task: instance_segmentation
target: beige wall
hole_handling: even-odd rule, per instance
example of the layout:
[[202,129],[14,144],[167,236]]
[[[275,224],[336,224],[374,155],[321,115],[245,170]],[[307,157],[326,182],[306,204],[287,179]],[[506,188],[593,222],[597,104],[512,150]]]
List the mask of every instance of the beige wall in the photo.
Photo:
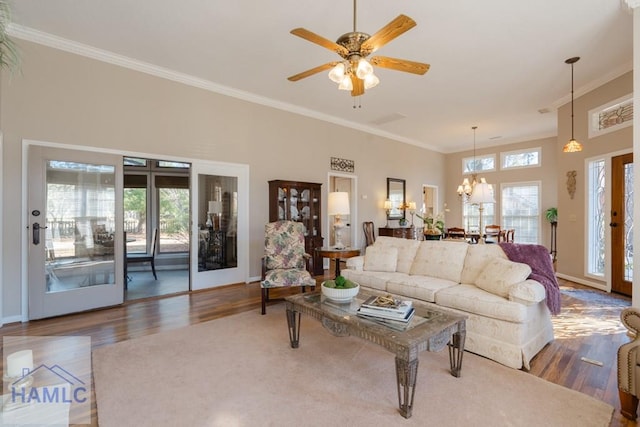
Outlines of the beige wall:
[[[606,287],[604,282],[591,278],[585,277],[585,215],[586,159],[633,148],[633,126],[590,139],[588,137],[588,111],[633,92],[633,72],[629,72],[574,100],[574,137],[583,144],[583,151],[576,153],[562,153],[562,148],[571,137],[571,103],[562,106],[558,111],[558,139],[556,147],[558,168],[557,172],[558,178],[558,258],[557,269],[559,274],[567,278],[581,279]],[[577,170],[576,182],[577,186],[575,197],[571,199],[566,189],[566,172],[572,170]]]
[[[323,183],[323,191],[326,196],[330,156],[355,160],[355,174],[358,178],[358,217],[352,223],[360,229],[363,221],[372,220],[380,227],[385,221],[382,204],[386,194],[386,176],[407,179],[407,198],[419,199],[423,182],[443,187],[444,178],[443,169],[444,155],[299,115],[247,102],[28,42],[20,42],[22,72],[12,75],[2,75],[0,128],[4,134],[3,161],[3,235],[2,316],[13,321],[21,312],[21,285],[23,278],[19,266],[27,260],[22,258],[21,202],[22,139],[104,148],[148,154],[156,158],[202,159],[247,164],[250,168],[250,277],[258,277],[263,244],[263,226],[268,220],[267,181],[273,179],[289,179]],[[336,101],[350,105],[351,99],[336,90]],[[323,210],[327,212],[325,196]]]
[[[494,147],[476,148],[477,157],[489,154],[495,155],[497,170],[493,172],[479,173],[478,178],[485,177],[487,182],[493,185],[497,203],[495,204],[496,220],[500,224],[500,212],[501,208],[499,195],[501,184],[523,182],[537,181],[541,182],[541,207],[543,213],[548,207],[556,206],[557,198],[556,149],[555,151],[556,138],[542,139]],[[465,176],[462,175],[462,158],[473,157],[473,150],[448,155],[446,159],[446,201],[450,211],[446,216],[446,227],[464,227],[462,216],[462,199],[456,194],[457,186],[462,183]],[[500,153],[538,147],[541,148],[542,165],[538,167],[507,170],[500,170]],[[540,244],[550,247],[550,227],[543,217],[541,221],[541,237]],[[516,231],[515,238],[516,243],[518,235]],[[477,141],[476,147],[482,141]]]

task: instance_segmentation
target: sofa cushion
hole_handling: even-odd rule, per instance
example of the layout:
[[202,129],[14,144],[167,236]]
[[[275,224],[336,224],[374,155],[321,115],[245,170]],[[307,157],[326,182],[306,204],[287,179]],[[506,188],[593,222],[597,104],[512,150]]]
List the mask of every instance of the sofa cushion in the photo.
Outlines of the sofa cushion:
[[460,283],[461,274],[469,245],[465,242],[424,240],[426,241],[421,241],[409,274],[413,275],[430,276],[450,280],[456,283]]
[[368,271],[395,272],[398,258],[398,250],[394,247],[379,247],[373,245],[366,248],[363,270]]
[[526,280],[531,273],[531,268],[528,264],[514,262],[500,258],[495,258],[487,264],[476,280],[475,285],[480,288],[486,291],[505,298],[508,297],[511,286]]
[[381,246],[387,248],[396,248],[398,252],[396,270],[397,272],[409,274],[413,262],[420,243],[419,241],[408,239],[383,236],[379,236],[373,246],[379,247]]
[[516,302],[514,302],[483,290],[474,285],[462,284],[454,287],[442,289],[435,294],[436,304],[445,307],[456,309],[481,316],[518,323],[524,323],[530,321],[534,312],[528,309],[532,308]]
[[435,295],[439,290],[458,285],[458,283],[450,280],[427,276],[407,275],[398,273],[392,277],[387,281],[387,291],[390,293],[430,302],[435,302]]
[[506,255],[499,245],[489,244],[478,244],[469,246],[461,275],[461,284],[473,284],[489,262],[496,258],[508,259]]
[[346,269],[341,272],[345,278],[360,284],[362,286],[384,291],[386,291],[386,285],[388,280],[393,276],[402,273],[386,272],[364,271]]

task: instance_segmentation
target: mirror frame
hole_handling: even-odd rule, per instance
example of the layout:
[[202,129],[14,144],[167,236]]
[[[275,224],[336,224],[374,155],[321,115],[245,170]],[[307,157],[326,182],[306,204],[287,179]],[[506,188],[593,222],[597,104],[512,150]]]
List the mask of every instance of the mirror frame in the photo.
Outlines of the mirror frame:
[[387,199],[392,200],[391,194],[394,195],[393,199],[396,199],[398,194],[401,192],[401,203],[402,207],[398,206],[394,206],[389,212],[387,216],[388,219],[404,219],[405,217],[406,193],[406,181],[403,179],[391,178],[387,178]]

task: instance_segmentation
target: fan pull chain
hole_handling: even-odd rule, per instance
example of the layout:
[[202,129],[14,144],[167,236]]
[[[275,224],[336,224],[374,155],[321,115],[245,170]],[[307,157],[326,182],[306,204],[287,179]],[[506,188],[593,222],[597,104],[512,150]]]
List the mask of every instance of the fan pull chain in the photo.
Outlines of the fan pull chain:
[[[353,97],[353,109],[360,108],[361,108],[361,97],[359,96],[355,97]],[[357,99],[357,104],[356,102],[356,97]],[[356,106],[357,105],[357,108]]]

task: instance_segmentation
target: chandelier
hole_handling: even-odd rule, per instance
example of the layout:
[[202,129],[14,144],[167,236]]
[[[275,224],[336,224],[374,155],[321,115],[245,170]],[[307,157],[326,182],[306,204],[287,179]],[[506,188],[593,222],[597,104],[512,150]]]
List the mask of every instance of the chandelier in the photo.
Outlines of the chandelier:
[[564,62],[571,65],[571,138],[569,142],[563,146],[563,152],[577,152],[582,151],[583,147],[574,137],[574,87],[573,68],[573,64],[577,62],[581,57],[573,57],[566,60]]
[[462,184],[458,186],[457,191],[458,195],[466,200],[468,200],[471,196],[475,187],[477,183],[477,179],[476,166],[477,166],[476,159],[476,133],[477,125],[472,127],[474,133],[473,142],[473,170],[470,182],[469,178],[464,178]]

